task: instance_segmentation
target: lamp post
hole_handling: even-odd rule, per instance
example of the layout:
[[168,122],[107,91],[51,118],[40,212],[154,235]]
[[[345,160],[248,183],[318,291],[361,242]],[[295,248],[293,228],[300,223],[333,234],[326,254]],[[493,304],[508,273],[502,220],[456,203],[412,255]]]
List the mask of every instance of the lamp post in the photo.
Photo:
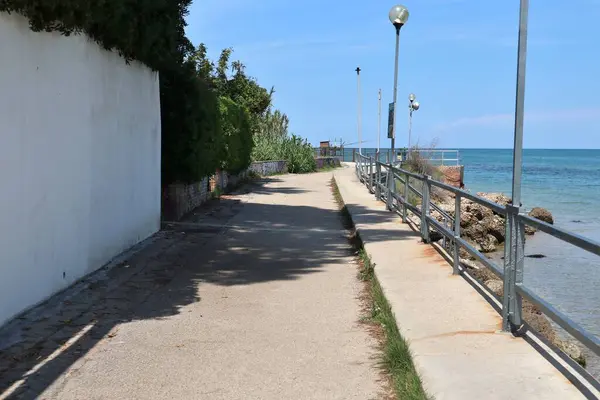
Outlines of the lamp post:
[[360,82],[360,71],[361,71],[360,67],[357,67],[355,71],[356,71],[357,75],[357,130],[358,134],[359,154],[362,155],[361,122],[361,105]]
[[412,117],[413,111],[417,111],[420,107],[420,103],[416,100],[416,96],[412,92],[409,96],[409,121],[408,142],[408,155],[410,155],[411,149],[411,143],[412,123]]
[[522,299],[516,288],[523,283],[525,233],[523,224],[516,218],[520,212],[521,202],[521,190],[524,112],[527,40],[528,11],[529,0],[520,0],[517,73],[516,87],[513,158],[512,205],[507,205],[506,244],[504,254],[503,330],[510,332],[515,327],[519,327],[522,323]]
[[389,15],[390,22],[392,23],[395,28],[396,32],[395,62],[394,79],[393,102],[394,107],[393,124],[392,123],[391,140],[392,164],[395,158],[395,119],[396,121],[395,114],[397,99],[397,90],[398,70],[399,48],[400,31],[409,18],[409,13],[407,8],[402,5],[396,5],[390,10]]
[[521,187],[522,165],[523,141],[524,108],[525,90],[526,63],[527,43],[527,33],[529,0],[520,0],[520,7],[518,49],[517,80],[516,85],[515,119],[514,132],[513,167],[512,200],[513,205],[519,207],[521,202]]
[[379,89],[378,96],[378,127],[377,148],[377,160],[379,161],[380,146],[381,126],[381,108],[382,94],[381,89]]

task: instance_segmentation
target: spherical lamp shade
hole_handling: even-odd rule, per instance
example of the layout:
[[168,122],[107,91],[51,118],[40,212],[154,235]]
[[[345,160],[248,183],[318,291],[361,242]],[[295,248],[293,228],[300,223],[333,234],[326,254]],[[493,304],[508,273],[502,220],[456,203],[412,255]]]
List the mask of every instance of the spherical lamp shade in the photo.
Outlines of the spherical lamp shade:
[[415,94],[413,93],[412,92],[409,96],[409,100],[410,102],[414,102],[416,98]]
[[389,18],[392,24],[396,26],[402,26],[408,21],[409,15],[408,9],[402,5],[396,5],[390,10],[389,14]]
[[412,103],[412,107],[415,111],[419,109],[420,105],[421,104],[417,101],[416,101]]

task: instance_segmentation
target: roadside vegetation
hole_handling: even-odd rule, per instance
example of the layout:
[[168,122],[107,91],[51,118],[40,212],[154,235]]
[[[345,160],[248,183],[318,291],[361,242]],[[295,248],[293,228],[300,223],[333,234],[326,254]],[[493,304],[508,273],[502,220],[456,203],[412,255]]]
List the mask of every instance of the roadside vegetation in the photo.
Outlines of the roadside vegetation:
[[330,184],[334,197],[340,208],[340,213],[344,227],[350,231],[349,241],[357,255],[359,264],[358,279],[364,282],[362,298],[365,316],[360,320],[368,326],[369,331],[378,341],[381,353],[380,365],[388,380],[396,399],[401,400],[425,400],[429,398],[424,390],[420,379],[414,365],[408,344],[401,335],[394,315],[390,305],[385,296],[375,274],[375,266],[363,246],[360,238],[354,227],[351,216],[341,197],[335,178],[332,178]]

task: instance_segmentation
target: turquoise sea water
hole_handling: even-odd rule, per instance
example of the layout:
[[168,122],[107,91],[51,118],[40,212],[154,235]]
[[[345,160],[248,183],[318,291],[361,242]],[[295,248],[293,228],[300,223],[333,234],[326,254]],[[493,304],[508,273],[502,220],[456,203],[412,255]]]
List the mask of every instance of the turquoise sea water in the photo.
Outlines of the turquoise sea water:
[[[524,209],[530,209],[536,206],[547,208],[554,215],[555,225],[600,242],[600,150],[550,150],[526,149],[523,156],[522,201]],[[524,284],[531,288],[593,334],[600,337],[600,257],[593,255],[543,233],[538,233],[526,241],[525,254],[544,254],[547,258],[539,259],[526,258]],[[460,154],[461,163],[464,167],[464,183],[470,192],[503,192],[510,197],[512,182],[512,149],[461,149]],[[590,358],[589,369],[595,376],[600,377],[600,361]],[[351,160],[352,150],[346,149],[347,159]],[[375,149],[363,149],[363,154],[371,154]],[[499,255],[496,260],[500,263]]]

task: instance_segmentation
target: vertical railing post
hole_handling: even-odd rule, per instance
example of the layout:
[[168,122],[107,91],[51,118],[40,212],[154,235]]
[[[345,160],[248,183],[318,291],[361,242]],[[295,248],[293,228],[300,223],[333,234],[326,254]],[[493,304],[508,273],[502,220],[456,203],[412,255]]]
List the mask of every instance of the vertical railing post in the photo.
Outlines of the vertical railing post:
[[381,164],[378,162],[376,162],[376,181],[375,192],[375,196],[377,200],[380,200],[381,196]]
[[455,197],[455,204],[454,227],[454,251],[453,274],[455,275],[459,274],[460,254],[460,244],[459,244],[461,224],[461,195],[457,193]]
[[387,177],[386,181],[387,191],[387,196],[386,201],[387,205],[387,209],[391,211],[392,209],[392,192],[393,188],[392,183],[393,179],[393,173],[391,167],[392,166],[388,164],[387,169]]
[[371,156],[369,156],[369,167],[368,171],[369,175],[369,191],[370,191],[374,192],[373,181],[373,174],[374,166],[373,157]]
[[511,259],[512,253],[511,249],[513,232],[512,226],[513,222],[512,214],[508,206],[507,207],[505,222],[505,237],[504,260],[503,286],[502,313],[502,329],[507,332],[511,331],[509,311],[510,303],[510,291],[512,276],[512,261]]
[[513,303],[512,324],[518,328],[522,326],[522,296],[516,291],[516,287],[523,285],[524,265],[525,230],[525,226],[519,217],[520,209],[518,207],[515,216],[514,215],[515,220],[516,246],[514,280],[515,288],[513,298]]
[[516,286],[522,284],[523,278],[524,254],[524,226],[518,217],[520,208],[513,205],[507,205],[506,228],[506,237],[504,254],[505,258],[504,265],[503,304],[502,314],[503,324],[503,330],[509,332],[516,328],[520,327],[522,323],[522,301],[521,297],[516,291]]
[[410,190],[409,185],[409,175],[405,173],[404,178],[404,189],[403,193],[404,201],[402,213],[402,222],[406,224],[408,219],[407,216],[408,209],[406,205],[408,202]]
[[430,177],[426,175],[424,178],[422,190],[421,220],[421,234],[423,242],[429,243],[429,225],[427,217],[429,216],[430,202],[430,182],[429,184]]

